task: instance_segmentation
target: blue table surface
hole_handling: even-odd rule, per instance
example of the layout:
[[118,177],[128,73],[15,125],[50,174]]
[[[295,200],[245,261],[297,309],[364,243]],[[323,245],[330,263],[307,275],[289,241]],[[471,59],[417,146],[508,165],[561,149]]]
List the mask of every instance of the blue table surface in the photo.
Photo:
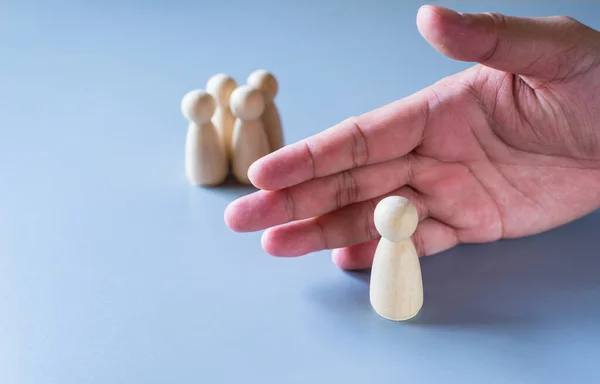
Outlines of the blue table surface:
[[[0,382],[4,384],[133,383],[442,383],[515,383],[598,382],[600,350],[600,214],[595,213],[547,233],[522,239],[459,247],[422,260],[426,303],[417,321],[397,324],[376,316],[368,301],[368,272],[343,273],[332,262],[328,251],[290,259],[271,258],[261,250],[260,233],[236,234],[224,226],[223,209],[234,199],[253,190],[232,184],[213,189],[190,187],[184,178],[183,160],[186,125],[178,106],[184,93],[205,83],[214,73],[227,72],[241,82],[258,67],[274,71],[281,85],[277,100],[288,144],[318,132],[335,123],[410,94],[472,64],[453,62],[433,50],[419,35],[414,20],[420,1],[272,1],[268,2],[186,1],[14,1],[0,3],[0,279]],[[567,14],[600,29],[599,2],[434,2],[463,11],[495,11],[524,16]]]

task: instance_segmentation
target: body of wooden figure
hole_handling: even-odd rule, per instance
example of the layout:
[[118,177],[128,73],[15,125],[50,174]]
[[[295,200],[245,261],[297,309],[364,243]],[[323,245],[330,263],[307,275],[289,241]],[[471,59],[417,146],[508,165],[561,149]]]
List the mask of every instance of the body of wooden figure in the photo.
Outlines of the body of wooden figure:
[[278,83],[274,75],[264,70],[255,70],[247,79],[248,84],[261,91],[264,97],[265,103],[264,111],[262,115],[262,119],[269,143],[270,151],[273,152],[284,146],[284,138],[282,125],[279,113],[275,104],[274,100],[278,92]]
[[185,175],[189,182],[194,185],[212,186],[220,184],[224,181],[228,173],[228,163],[225,150],[216,129],[210,120],[216,108],[216,103],[213,97],[203,90],[192,90],[185,95],[181,103],[181,109],[184,116],[189,121],[185,147]]
[[213,76],[207,81],[206,91],[211,94],[218,104],[211,120],[218,132],[226,152],[229,161],[231,161],[232,151],[232,140],[233,128],[235,121],[235,117],[231,111],[229,103],[232,92],[236,89],[237,84],[233,78],[225,74],[220,73]]
[[244,85],[239,87],[232,93],[230,101],[231,110],[236,117],[233,131],[232,146],[232,172],[234,176],[240,183],[247,184],[251,184],[248,175],[248,169],[255,161],[269,153],[269,144],[261,117],[264,110],[264,98],[261,92],[249,85]]
[[376,206],[374,217],[375,226],[382,236],[375,251],[371,272],[370,289],[370,301],[373,308],[380,316],[393,321],[402,321],[411,319],[419,312],[423,304],[423,288],[419,257],[410,236],[414,233],[418,224],[418,214],[416,208],[405,198],[398,196],[392,196],[384,199]]

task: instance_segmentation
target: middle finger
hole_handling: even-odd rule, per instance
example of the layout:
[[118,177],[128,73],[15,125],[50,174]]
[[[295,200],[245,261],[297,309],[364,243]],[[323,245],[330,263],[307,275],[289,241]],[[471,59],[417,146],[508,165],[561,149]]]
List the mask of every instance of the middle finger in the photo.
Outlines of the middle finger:
[[225,215],[228,225],[234,230],[240,232],[256,231],[298,220],[319,216],[355,203],[361,202],[389,192],[405,184],[409,184],[414,165],[413,155],[407,155],[387,162],[360,167],[333,175],[311,180],[286,189],[274,191],[259,191],[253,194],[245,196],[233,202],[226,210]]

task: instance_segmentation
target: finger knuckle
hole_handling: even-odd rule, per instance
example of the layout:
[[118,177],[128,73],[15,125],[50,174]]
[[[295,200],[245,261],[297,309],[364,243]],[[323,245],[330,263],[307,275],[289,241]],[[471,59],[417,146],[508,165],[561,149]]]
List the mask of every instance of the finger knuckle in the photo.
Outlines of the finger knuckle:
[[294,221],[296,216],[296,210],[293,197],[292,196],[289,189],[284,189],[286,190],[283,190],[285,202],[285,209],[288,216],[288,220],[290,221]]
[[309,140],[304,140],[303,142],[304,146],[304,150],[306,154],[307,161],[309,162],[310,166],[312,169],[312,177],[310,178],[314,178],[317,176],[316,157],[314,151],[311,144],[310,145]]
[[557,21],[563,24],[574,26],[578,26],[582,25],[578,20],[570,16],[562,15],[556,17]]
[[358,197],[358,186],[352,171],[348,170],[338,174],[336,177],[336,206],[338,209],[352,203],[356,202]]
[[505,15],[495,12],[488,12],[484,14],[490,18],[492,25],[491,29],[493,33],[494,37],[493,43],[491,44],[489,48],[482,56],[478,61],[481,62],[485,62],[493,58],[496,54],[500,45],[501,41],[500,34],[501,36],[501,31],[508,29],[508,19]]
[[421,232],[417,229],[413,235],[412,240],[418,255],[423,257],[426,253],[425,244],[424,239]]
[[368,162],[369,158],[369,153],[367,140],[365,135],[364,130],[360,124],[357,117],[352,117],[350,120],[352,129],[354,130],[352,134],[353,140],[352,151],[352,155],[353,163],[354,167],[358,167],[364,165]]
[[486,12],[485,15],[490,18],[493,24],[496,29],[506,29],[508,25],[508,18],[504,15],[500,13],[496,12]]
[[365,218],[364,221],[365,225],[364,230],[366,240],[367,239],[373,239],[379,237],[380,235],[376,228],[374,221],[374,212],[377,204],[375,200],[371,199],[366,202],[364,206],[363,214]]

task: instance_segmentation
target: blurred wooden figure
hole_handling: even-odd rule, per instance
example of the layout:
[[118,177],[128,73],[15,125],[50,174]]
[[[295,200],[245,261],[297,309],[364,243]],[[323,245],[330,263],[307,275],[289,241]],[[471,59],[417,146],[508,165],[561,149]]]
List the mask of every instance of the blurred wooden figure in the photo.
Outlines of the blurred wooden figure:
[[374,212],[374,223],[377,230],[382,236],[375,252],[371,271],[370,290],[370,302],[375,311],[384,318],[395,321],[402,321],[411,319],[419,312],[423,304],[423,288],[419,257],[411,239],[419,222],[417,209],[410,201],[403,197],[397,196],[391,196],[380,201]]
[[233,128],[235,121],[235,117],[231,111],[229,103],[232,92],[236,89],[237,85],[236,81],[231,77],[223,73],[219,73],[211,77],[208,81],[206,87],[206,91],[211,94],[217,103],[216,110],[211,119],[219,134],[227,154],[229,161],[231,161],[232,151],[232,138]]
[[198,89],[188,92],[181,101],[181,111],[185,118],[189,121],[185,149],[185,173],[189,182],[195,185],[212,186],[220,184],[224,181],[228,173],[228,163],[225,150],[215,127],[211,122],[211,118],[214,113],[216,106],[215,100],[210,94],[203,90]]
[[257,89],[249,85],[244,85],[235,89],[232,94],[230,100],[230,107],[236,118],[233,131],[232,146],[232,172],[235,178],[242,184],[251,184],[248,175],[248,169],[252,163],[269,153],[269,144],[268,140],[261,117],[265,107],[265,102],[262,93]]
[[284,146],[284,138],[282,125],[279,113],[275,104],[274,100],[278,92],[278,83],[274,75],[264,70],[260,69],[250,74],[247,80],[248,84],[261,91],[264,97],[265,104],[264,111],[262,115],[262,119],[270,146],[270,152],[274,152]]

